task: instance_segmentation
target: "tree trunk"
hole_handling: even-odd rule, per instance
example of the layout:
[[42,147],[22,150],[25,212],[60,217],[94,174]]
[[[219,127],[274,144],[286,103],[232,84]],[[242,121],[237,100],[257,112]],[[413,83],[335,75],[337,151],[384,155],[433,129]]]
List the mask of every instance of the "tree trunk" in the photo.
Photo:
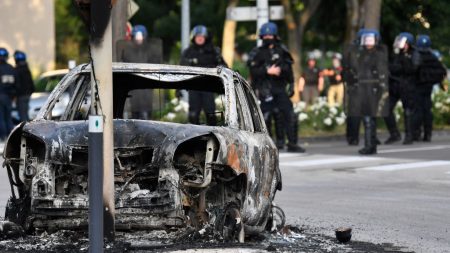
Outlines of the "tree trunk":
[[[230,68],[232,68],[234,59],[234,55],[235,37],[237,22],[233,20],[230,20],[226,19],[224,25],[223,31],[222,46],[222,55],[226,63],[227,63]],[[228,7],[228,8],[232,7],[236,7],[239,1],[240,0],[230,0]]]
[[128,4],[129,4],[128,0],[119,0],[121,1],[117,1],[112,9],[112,56],[113,61],[117,61],[117,41],[125,39],[126,27],[127,19],[128,11],[127,13]]
[[[309,0],[304,2],[308,3],[307,4],[305,8],[299,16],[297,24],[298,24],[298,29],[297,27],[298,33],[297,37],[298,36],[299,45],[298,51],[299,51],[298,55],[300,59],[301,62],[302,58],[302,47],[303,37],[305,29],[306,26],[312,16],[316,11],[321,2],[321,0]],[[301,67],[300,70],[301,72]]]
[[[285,20],[287,28],[288,34],[288,38],[287,45],[290,52],[292,56],[294,61],[293,68],[294,78],[294,82],[296,82],[300,76],[301,72],[300,73],[301,65],[301,59],[299,56],[298,45],[300,45],[297,34],[297,25],[294,18],[290,4],[290,0],[281,0],[282,4],[285,10]],[[290,99],[295,103],[299,101],[299,90],[296,84],[294,87],[294,96]]]
[[365,0],[364,3],[364,15],[365,13],[364,20],[364,27],[370,29],[374,29],[379,30],[380,24],[380,16],[382,0]]
[[346,32],[344,44],[347,45],[351,43],[356,37],[356,32],[360,29],[359,24],[359,12],[360,0],[346,0],[347,11],[346,18]]

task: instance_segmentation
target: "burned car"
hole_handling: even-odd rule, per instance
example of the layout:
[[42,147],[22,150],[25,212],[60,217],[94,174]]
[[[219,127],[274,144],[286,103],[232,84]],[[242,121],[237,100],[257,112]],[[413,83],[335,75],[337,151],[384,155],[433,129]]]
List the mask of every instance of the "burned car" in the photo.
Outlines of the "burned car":
[[[209,223],[226,237],[237,237],[242,241],[244,234],[259,233],[265,229],[284,222],[282,211],[273,202],[276,191],[282,189],[277,149],[269,136],[257,101],[249,85],[238,73],[226,68],[200,68],[165,65],[113,63],[114,158],[115,208],[115,227],[119,230],[175,229],[190,226],[199,229]],[[34,120],[17,126],[8,138],[3,155],[11,186],[12,194],[7,205],[5,218],[20,225],[27,231],[87,228],[88,222],[88,116],[90,112],[91,90],[90,65],[81,65],[71,71],[57,86]],[[221,105],[216,111],[217,125],[213,126],[165,122],[163,116],[168,93],[177,89],[213,92]],[[124,117],[125,105],[134,90],[149,95],[154,108],[149,120],[134,119]],[[52,112],[61,97],[68,92],[72,95],[62,117],[53,117]]]

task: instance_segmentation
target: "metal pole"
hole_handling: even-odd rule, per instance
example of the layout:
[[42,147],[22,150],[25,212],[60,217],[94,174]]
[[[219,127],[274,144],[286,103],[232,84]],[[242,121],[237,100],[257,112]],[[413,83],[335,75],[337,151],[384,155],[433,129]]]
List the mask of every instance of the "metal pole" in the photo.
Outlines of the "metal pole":
[[181,34],[182,50],[183,50],[189,47],[189,37],[190,25],[190,0],[182,0],[182,11]]
[[[92,61],[91,83],[92,93],[92,102],[91,106],[97,114],[102,116],[104,126],[103,139],[103,195],[104,235],[109,241],[113,241],[115,236],[114,217],[115,210],[114,201],[114,158],[113,147],[114,143],[113,136],[113,97],[112,58],[112,25],[110,12],[110,4],[106,1],[98,0],[91,3],[92,19],[96,18],[93,23],[97,29],[91,32],[91,40],[90,44]],[[102,25],[106,26],[102,30]]]
[[[259,29],[262,25],[263,24],[268,22],[269,20],[269,7],[268,0],[257,0],[257,33],[258,35]],[[257,43],[258,47],[262,45],[262,40],[258,38]]]
[[90,243],[89,252],[94,253],[103,252],[103,210],[103,184],[102,180],[103,176],[103,160],[98,158],[101,157],[103,152],[103,117],[91,115],[89,118],[89,149],[88,160],[89,164],[88,175],[89,185],[88,183],[89,193],[89,241]]

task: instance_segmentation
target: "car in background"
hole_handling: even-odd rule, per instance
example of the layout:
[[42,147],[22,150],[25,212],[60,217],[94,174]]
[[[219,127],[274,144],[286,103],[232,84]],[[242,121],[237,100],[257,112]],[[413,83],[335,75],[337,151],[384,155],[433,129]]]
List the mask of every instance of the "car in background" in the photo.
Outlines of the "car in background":
[[[244,241],[244,234],[253,234],[284,224],[284,215],[281,209],[274,204],[275,193],[281,189],[281,174],[279,169],[278,150],[268,134],[258,103],[250,86],[238,73],[226,68],[206,68],[166,65],[127,63],[113,63],[113,92],[114,154],[110,159],[114,161],[115,209],[115,225],[117,230],[131,230],[176,229],[190,226],[200,230],[206,226],[212,226],[227,240]],[[13,191],[6,208],[5,219],[17,223],[27,231],[53,231],[61,229],[86,229],[88,225],[88,117],[91,112],[91,65],[82,65],[72,70],[56,87],[33,121],[22,123],[13,130],[5,145],[4,159]],[[167,110],[163,98],[165,93],[180,89],[190,91],[200,91],[213,94],[222,106],[216,108],[217,125],[200,125],[166,122],[163,112]],[[141,97],[133,94],[146,95],[145,100],[162,99],[154,102],[152,110],[150,119],[124,118],[126,101]],[[53,113],[66,93],[73,91],[68,104],[60,116]]]

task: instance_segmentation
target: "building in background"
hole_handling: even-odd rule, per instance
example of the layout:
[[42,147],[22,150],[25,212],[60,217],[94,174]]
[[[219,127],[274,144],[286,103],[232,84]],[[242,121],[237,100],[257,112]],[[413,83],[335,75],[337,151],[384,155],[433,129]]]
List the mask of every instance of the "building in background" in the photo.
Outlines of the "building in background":
[[[54,69],[55,63],[55,30],[54,7],[54,0],[0,0],[0,47],[7,48],[11,56],[16,49],[26,52],[28,58],[29,64],[34,76],[42,72]],[[10,57],[9,62],[14,63],[13,57]]]

